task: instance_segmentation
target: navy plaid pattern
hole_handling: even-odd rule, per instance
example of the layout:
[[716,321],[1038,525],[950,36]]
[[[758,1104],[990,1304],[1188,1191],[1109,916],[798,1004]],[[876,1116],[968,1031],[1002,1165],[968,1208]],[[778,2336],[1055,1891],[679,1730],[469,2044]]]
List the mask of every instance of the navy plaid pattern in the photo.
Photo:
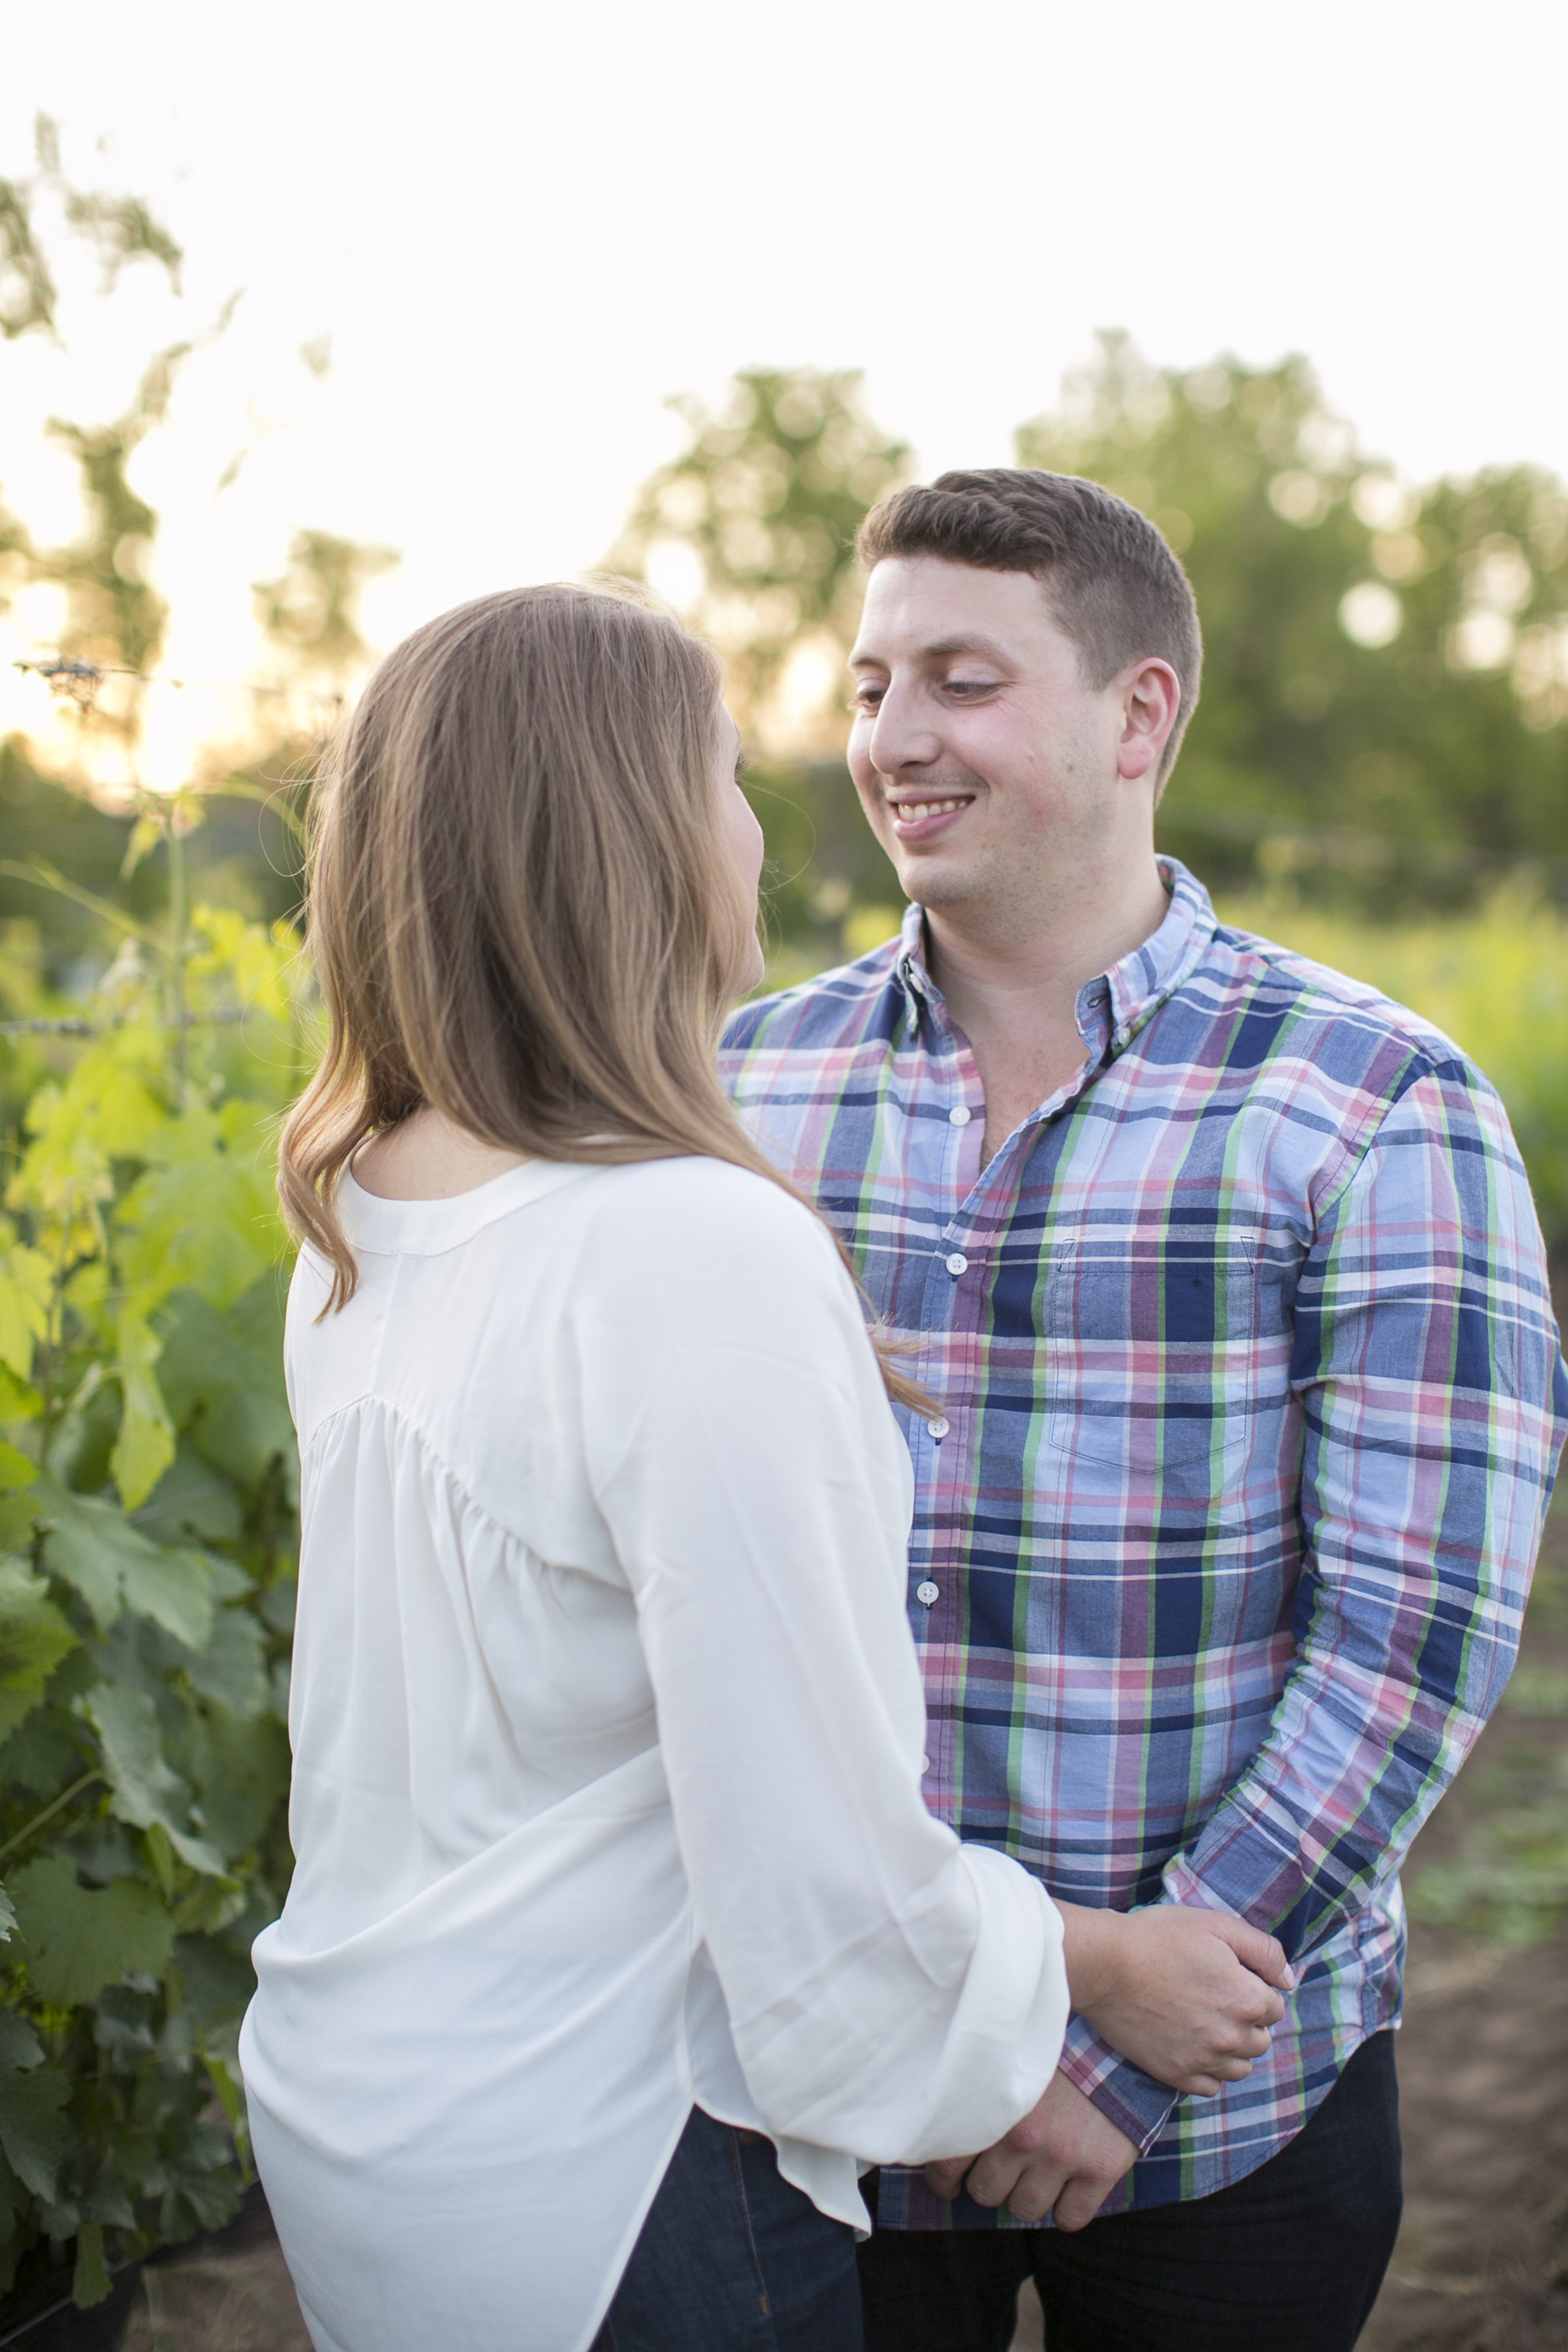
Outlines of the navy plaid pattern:
[[[903,1414],[918,1486],[908,1589],[930,1713],[928,1802],[962,1834],[1016,1855],[1062,1898],[1121,1907],[1168,1899],[1231,1908],[1280,1937],[1301,1978],[1269,2056],[1213,2100],[1177,2098],[1072,2021],[1063,2067],[1143,2152],[1106,2210],[1203,2196],[1255,2168],[1301,2127],[1363,2038],[1397,2017],[1404,1939],[1398,1864],[1507,1681],[1568,1409],[1540,1235],[1521,1164],[1495,1092],[1447,1039],[1371,990],[1217,921],[1201,884],[1169,860],[1170,912],[1152,938],[1079,993],[1087,1067],[1020,1126],[983,1171],[984,1099],[973,1058],[924,966],[921,910],[910,908],[901,937],[851,965],[739,1011],[725,1034],[725,1076],[750,1126],[845,1238],[873,1308],[916,1348],[910,1365],[942,1407],[930,1422]],[[917,2173],[883,2172],[883,2226],[998,2226],[989,2210],[932,2200]]]

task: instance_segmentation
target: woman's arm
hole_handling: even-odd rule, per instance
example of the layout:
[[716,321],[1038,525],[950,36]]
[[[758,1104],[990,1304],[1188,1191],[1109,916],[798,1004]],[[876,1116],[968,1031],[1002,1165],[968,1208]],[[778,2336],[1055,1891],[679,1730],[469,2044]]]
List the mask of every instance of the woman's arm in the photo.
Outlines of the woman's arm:
[[1068,2007],[1058,1916],[1038,1882],[1007,1857],[961,1843],[921,1800],[924,1699],[907,1619],[908,1466],[854,1297],[827,1238],[801,1206],[743,1172],[689,1161],[636,1172],[636,1221],[595,1238],[595,1297],[615,1301],[580,1322],[578,1339],[590,1469],[599,1507],[633,1592],[658,1713],[660,1747],[695,1919],[725,1994],[738,2055],[760,2112],[777,2133],[889,2162],[986,2144],[1035,2105],[1056,2066]]
[[1061,1903],[1065,1956],[1074,2010],[1089,2020],[1100,2038],[1154,2078],[1183,2093],[1214,2095],[1224,2082],[1243,2078],[1269,2045],[1268,2030],[1285,2012],[1281,1993],[1293,1989],[1294,1979],[1279,1943],[1231,1914],[1161,1904],[1128,1914]]

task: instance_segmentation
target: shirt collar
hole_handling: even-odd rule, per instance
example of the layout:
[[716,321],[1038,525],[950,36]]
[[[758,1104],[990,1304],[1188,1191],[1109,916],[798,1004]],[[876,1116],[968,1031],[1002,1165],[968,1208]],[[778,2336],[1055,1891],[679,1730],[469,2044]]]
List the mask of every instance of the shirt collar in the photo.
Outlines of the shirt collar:
[[[1213,940],[1218,922],[1204,885],[1177,859],[1163,855],[1158,860],[1171,898],[1162,923],[1145,941],[1080,989],[1077,1005],[1078,1026],[1086,1042],[1119,1053],[1193,972]],[[908,1000],[911,1020],[918,1024],[921,1003],[941,1007],[941,995],[926,967],[924,908],[913,902],[905,909],[896,969]],[[1104,1035],[1108,1015],[1110,1035]]]

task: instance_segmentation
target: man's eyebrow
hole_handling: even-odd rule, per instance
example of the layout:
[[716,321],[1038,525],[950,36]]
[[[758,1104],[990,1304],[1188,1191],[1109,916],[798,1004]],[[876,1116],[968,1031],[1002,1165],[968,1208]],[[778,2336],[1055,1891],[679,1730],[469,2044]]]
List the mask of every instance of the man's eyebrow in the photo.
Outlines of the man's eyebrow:
[[[963,635],[937,640],[921,648],[921,659],[929,661],[966,655],[976,655],[989,659],[1004,667],[1011,667],[1014,656],[997,642],[980,635]],[[866,667],[888,667],[887,663],[873,652],[855,651],[849,657],[848,666],[852,668]]]

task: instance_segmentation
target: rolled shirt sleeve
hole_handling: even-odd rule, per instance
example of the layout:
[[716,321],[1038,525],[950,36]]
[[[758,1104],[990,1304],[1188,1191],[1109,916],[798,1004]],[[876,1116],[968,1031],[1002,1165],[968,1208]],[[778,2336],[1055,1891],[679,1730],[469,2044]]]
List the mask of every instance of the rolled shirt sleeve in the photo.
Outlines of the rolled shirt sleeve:
[[[1496,1704],[1510,1672],[1568,1411],[1568,1397],[1538,1223],[1519,1155],[1497,1096],[1466,1062],[1420,1065],[1319,1213],[1297,1292],[1291,1381],[1305,1420],[1300,1502],[1306,1544],[1294,1609],[1295,1657],[1264,1740],[1194,1840],[1165,1866],[1161,1899],[1233,1910],[1279,1937],[1293,1963],[1308,1960],[1394,1873]],[[1142,2149],[1153,2141],[1174,2105],[1172,2092],[1119,2057],[1075,2017],[1062,2068]]]

